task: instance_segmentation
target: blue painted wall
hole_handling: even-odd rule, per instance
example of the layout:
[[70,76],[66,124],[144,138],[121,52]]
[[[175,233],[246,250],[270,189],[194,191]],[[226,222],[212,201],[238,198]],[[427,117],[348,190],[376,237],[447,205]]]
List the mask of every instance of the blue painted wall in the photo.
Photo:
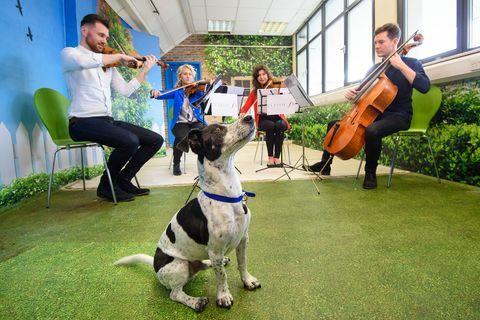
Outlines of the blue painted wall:
[[[0,121],[4,122],[15,140],[15,131],[21,121],[30,132],[39,120],[34,110],[33,97],[35,90],[41,87],[51,87],[66,94],[66,88],[59,62],[59,52],[65,46],[64,0],[44,0],[42,1],[22,1],[23,11],[23,17],[15,6],[15,1],[10,1],[8,7],[5,3],[2,7],[2,18],[0,24],[0,36],[3,44],[0,48]],[[33,35],[33,42],[28,39],[27,32],[29,26]]]
[[[36,123],[41,123],[34,109],[33,98],[34,93],[38,88],[45,87],[53,88],[68,96],[67,90],[60,64],[60,51],[66,46],[78,46],[79,34],[79,24],[84,15],[97,12],[97,0],[55,0],[29,1],[21,0],[23,16],[16,7],[16,1],[9,1],[2,4],[2,19],[0,19],[0,37],[2,41],[0,48],[0,122],[3,122],[12,136],[13,144],[16,144],[15,133],[20,123],[24,124],[30,135]],[[158,56],[159,52],[159,38],[132,30],[132,37],[136,50],[143,54],[153,53]],[[165,123],[161,103],[152,99],[151,107],[146,116],[161,126]],[[154,88],[161,88],[162,81],[160,67],[151,71],[148,78]],[[33,36],[32,41],[26,36],[29,27]],[[4,184],[0,176],[0,185]]]

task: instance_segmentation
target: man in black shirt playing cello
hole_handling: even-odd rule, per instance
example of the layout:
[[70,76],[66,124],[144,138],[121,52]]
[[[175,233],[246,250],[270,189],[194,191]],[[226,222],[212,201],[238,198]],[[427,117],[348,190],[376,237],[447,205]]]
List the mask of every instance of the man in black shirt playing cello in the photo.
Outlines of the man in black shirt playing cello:
[[[365,177],[362,188],[369,189],[377,188],[376,171],[381,150],[382,138],[390,135],[402,130],[407,130],[410,126],[412,115],[412,93],[414,88],[425,94],[430,89],[430,82],[419,60],[394,54],[389,60],[391,65],[385,73],[391,82],[397,86],[398,92],[391,104],[387,107],[383,114],[380,114],[373,123],[366,128],[365,133],[365,152],[366,158],[365,173]],[[388,57],[397,50],[401,31],[397,24],[388,23],[380,27],[375,30],[374,45],[377,56],[383,59]],[[325,175],[330,175],[331,154],[324,150],[322,161],[316,163],[309,167],[309,171],[320,172]],[[350,101],[356,97],[357,92],[354,88],[348,90],[345,94],[345,98]],[[327,132],[337,122],[333,121],[328,124]],[[377,65],[371,68],[372,71]]]

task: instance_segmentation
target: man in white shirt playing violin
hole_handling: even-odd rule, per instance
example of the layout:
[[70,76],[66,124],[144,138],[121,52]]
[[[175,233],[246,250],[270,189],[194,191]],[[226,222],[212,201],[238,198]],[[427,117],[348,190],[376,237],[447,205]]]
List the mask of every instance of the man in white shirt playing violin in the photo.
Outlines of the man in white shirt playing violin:
[[[123,95],[128,97],[141,86],[151,68],[156,64],[157,60],[154,56],[148,56],[137,76],[127,83],[114,67],[101,68],[110,65],[137,66],[136,58],[121,53],[111,54],[102,54],[109,36],[109,22],[96,14],[88,14],[81,20],[81,40],[78,46],[74,48],[70,47],[64,48],[61,53],[61,61],[71,100],[69,112],[69,132],[74,141],[91,141],[114,148],[107,163],[112,179],[117,201],[131,201],[136,196],[149,194],[149,190],[135,187],[130,181],[145,163],[160,149],[164,141],[163,137],[153,131],[125,122],[112,119],[111,88]],[[113,201],[113,197],[105,171],[97,189],[97,196]]]

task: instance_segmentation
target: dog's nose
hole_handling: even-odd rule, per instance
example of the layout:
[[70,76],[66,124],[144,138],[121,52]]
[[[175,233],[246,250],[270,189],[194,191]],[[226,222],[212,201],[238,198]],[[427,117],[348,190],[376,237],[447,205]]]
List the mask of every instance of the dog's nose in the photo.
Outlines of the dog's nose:
[[250,123],[253,122],[253,117],[249,115],[248,115],[244,117],[243,116],[242,121],[246,123]]

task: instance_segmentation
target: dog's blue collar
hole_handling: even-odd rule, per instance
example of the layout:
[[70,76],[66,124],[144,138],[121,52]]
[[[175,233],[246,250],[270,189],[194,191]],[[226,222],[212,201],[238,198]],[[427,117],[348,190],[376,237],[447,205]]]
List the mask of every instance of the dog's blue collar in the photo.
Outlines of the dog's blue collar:
[[240,196],[236,197],[229,197],[221,195],[215,194],[210,193],[203,190],[202,190],[205,195],[210,198],[217,201],[229,203],[236,203],[241,202],[244,198],[245,196],[250,197],[255,197],[255,193],[250,192],[243,190],[242,194]]

